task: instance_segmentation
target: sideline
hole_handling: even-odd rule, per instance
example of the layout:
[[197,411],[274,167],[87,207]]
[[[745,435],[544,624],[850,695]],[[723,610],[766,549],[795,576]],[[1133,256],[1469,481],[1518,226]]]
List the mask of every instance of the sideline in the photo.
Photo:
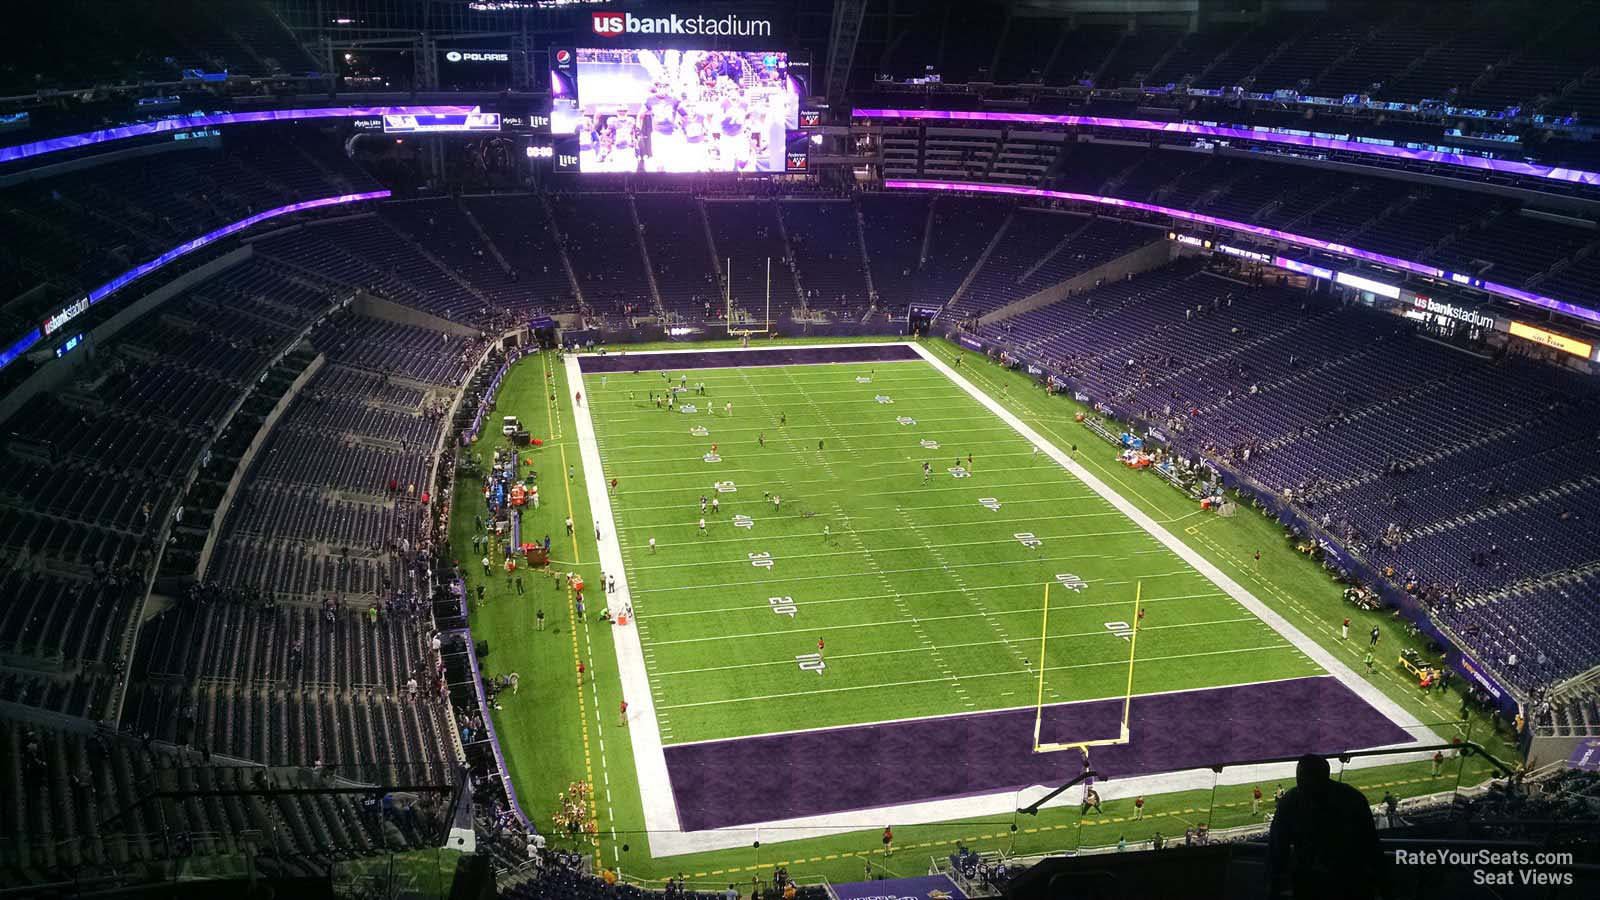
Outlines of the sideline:
[[[636,620],[625,626],[612,626],[623,699],[628,705],[627,739],[632,742],[638,788],[652,855],[663,856],[714,848],[676,844],[668,837],[681,834],[678,815],[671,788],[657,715]],[[596,546],[602,571],[616,574],[616,591],[604,596],[613,618],[631,601],[627,567],[623,563],[616,526],[588,403],[574,406],[573,417],[591,512],[602,532]],[[568,390],[581,391],[586,387],[577,354],[566,356]],[[574,528],[587,527],[586,523],[574,522]]]

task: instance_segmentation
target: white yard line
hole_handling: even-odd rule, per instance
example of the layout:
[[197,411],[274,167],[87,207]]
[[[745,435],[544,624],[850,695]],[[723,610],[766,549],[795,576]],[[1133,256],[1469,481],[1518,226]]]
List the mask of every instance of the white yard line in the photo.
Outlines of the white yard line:
[[[931,522],[916,526],[918,530],[934,530],[946,528],[962,528],[993,524],[995,520],[992,514],[986,517],[965,521]],[[660,523],[649,525],[621,526],[618,531],[624,534],[634,530],[670,529],[675,528],[698,529],[697,520],[687,520],[682,522]],[[1120,514],[1115,510],[1107,508],[1101,512],[1070,514],[1050,514],[1049,520],[1078,519]],[[708,538],[696,542],[697,546],[713,545],[720,543],[746,543],[748,538]],[[905,531],[905,527],[886,527],[882,528],[856,529],[858,534],[900,533]],[[972,508],[975,503],[931,507],[915,507],[916,511],[921,512],[929,509]],[[772,535],[776,539],[786,539],[798,537],[814,539],[814,535],[801,534],[797,535]],[[682,505],[663,508],[683,511]],[[1007,500],[1006,505],[1028,502]],[[1089,537],[1100,536],[1075,534],[1069,537]],[[1154,552],[1167,552],[1164,550],[1151,551],[1134,551],[1135,553]],[[1046,501],[1059,503],[1064,501],[1050,498]],[[713,520],[707,524],[722,524],[720,520]]]
[[[817,689],[786,693],[726,698],[665,705],[661,709],[682,709],[801,697],[811,697],[821,694],[845,693],[943,683],[955,680],[955,676],[948,675],[944,677]],[[1288,641],[1261,646],[1207,651],[1194,653],[1142,658],[1141,662],[1169,661],[1281,649],[1292,646]],[[1088,663],[1080,663],[1046,666],[1046,671],[1067,671],[1108,666],[1127,666],[1127,658],[1119,655],[1117,659]],[[981,673],[963,677],[972,680],[997,677],[1015,677],[1019,672],[1013,671]]]
[[[734,563],[740,562],[739,558],[735,557],[724,560],[709,558],[699,558],[692,562],[659,564],[634,567],[639,571],[666,570],[680,568],[702,568],[709,564]],[[1057,535],[1039,535],[1042,540],[1063,541],[1136,534],[1143,534],[1138,528],[1133,530]],[[1017,544],[1015,537],[989,540],[960,542],[939,545],[945,548],[954,548]],[[856,557],[861,554],[853,551],[843,550],[807,553],[805,559],[815,560],[827,557]],[[925,550],[920,546],[874,548],[873,553],[899,553]],[[728,541],[691,539],[673,546],[701,547],[711,544]],[[772,539],[804,538],[816,542],[821,538],[813,533],[770,537]],[[944,570],[942,566],[931,566],[929,570]],[[842,574],[862,575],[858,572]]]
[[[647,619],[652,622],[665,618],[706,615],[751,611],[766,612],[770,610],[770,604],[754,605],[652,613]],[[832,604],[851,603],[890,598],[890,594],[869,594],[835,598],[807,600],[808,607]],[[1223,591],[1208,592],[1160,597],[1143,597],[1141,605],[1174,600],[1185,600],[1227,596]],[[1071,611],[1110,606],[1127,607],[1127,600],[1091,603],[1075,603],[1063,608]],[[920,591],[903,595],[915,597],[965,593],[967,589],[959,587]],[[1039,588],[1036,582],[1018,583],[980,586],[980,590],[997,591],[1015,588]],[[1003,611],[999,614],[1028,614],[1039,615],[1044,606],[1040,605]],[[1091,580],[1085,582],[1090,585],[1113,583]]]
[[[778,659],[751,663],[735,664],[656,672],[656,677],[778,666],[793,668],[793,661]],[[1260,621],[1253,616],[1141,627],[1140,633]],[[940,645],[941,650],[1019,644],[1025,647],[1040,645],[1041,639],[1030,637],[1019,639],[1004,637],[994,640],[966,642]],[[923,651],[919,647],[842,654],[829,654],[829,660],[866,658]],[[719,636],[669,641],[651,641],[654,646],[770,636],[770,631],[755,634]],[[1061,640],[1089,637],[1103,637],[1107,632],[1103,627],[1095,630],[1050,635],[1047,640]],[[988,618],[987,612],[933,617],[917,616],[914,622],[921,623],[958,619]],[[906,624],[904,619],[890,621],[828,627],[830,631]],[[992,672],[982,677],[1002,676],[1008,674],[1035,674],[1031,668],[1020,668],[1010,672]],[[817,692],[809,691],[795,696],[809,696]],[[1048,670],[1073,667],[1049,666]],[[1183,657],[1160,657],[1156,659],[1187,658]],[[1123,662],[1119,653],[1119,658],[1110,662]],[[1214,655],[1207,652],[1198,655]]]

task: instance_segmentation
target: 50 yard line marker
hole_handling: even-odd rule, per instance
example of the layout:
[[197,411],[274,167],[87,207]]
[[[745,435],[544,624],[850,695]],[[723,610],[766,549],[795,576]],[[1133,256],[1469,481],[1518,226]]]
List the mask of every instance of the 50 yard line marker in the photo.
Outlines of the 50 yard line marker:
[[1130,739],[1129,721],[1130,717],[1137,636],[1139,632],[1138,617],[1142,596],[1142,581],[1136,581],[1132,634],[1129,636],[1130,646],[1128,661],[1128,674],[1123,702],[1123,708],[1118,737],[1081,741],[1041,743],[1044,682],[1045,674],[1048,670],[1045,657],[1048,637],[1049,583],[1045,584],[1044,605],[1042,617],[1038,689],[1036,703],[1036,716],[1033,739],[1033,753],[1046,753],[1077,749],[1086,752],[1089,747],[1127,744]]

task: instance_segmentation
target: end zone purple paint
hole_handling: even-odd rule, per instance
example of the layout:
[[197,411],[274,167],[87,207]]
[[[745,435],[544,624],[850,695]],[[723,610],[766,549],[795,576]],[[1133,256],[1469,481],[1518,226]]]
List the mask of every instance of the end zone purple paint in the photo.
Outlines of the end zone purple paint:
[[[1077,752],[1033,754],[1033,708],[894,723],[844,727],[781,735],[666,746],[665,752],[681,826],[691,831],[924,801],[1017,790],[1034,784],[1055,786],[1081,771]],[[1102,781],[1205,767],[1234,760],[1295,756],[1307,752],[1331,753],[1408,742],[1412,737],[1331,675],[1133,698],[1130,744],[1093,748],[1092,762]],[[1110,699],[1046,707],[1042,742],[1114,738],[1119,728],[1122,700]]]
[[749,350],[729,350],[677,351],[662,353],[590,355],[579,357],[580,370],[585,374],[629,372],[652,373],[693,369],[758,367],[836,363],[852,363],[918,361],[922,360],[910,344],[897,344],[823,347],[796,347]]

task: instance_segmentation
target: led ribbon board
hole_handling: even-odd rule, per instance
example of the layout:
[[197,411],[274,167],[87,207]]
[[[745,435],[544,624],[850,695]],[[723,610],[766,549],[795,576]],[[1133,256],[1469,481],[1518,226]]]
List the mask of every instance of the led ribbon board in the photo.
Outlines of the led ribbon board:
[[0,369],[5,368],[50,334],[54,333],[91,306],[130,283],[194,251],[267,220],[299,211],[389,197],[389,190],[376,191],[327,197],[286,205],[258,213],[181,244],[95,288],[66,307],[48,316],[44,321],[0,353]]
[[353,118],[399,116],[466,116],[478,112],[476,107],[448,105],[436,106],[411,106],[337,107],[228,113],[188,116],[175,116],[155,121],[53,138],[0,149],[0,164],[96,144],[162,133],[188,131],[196,128],[232,125],[334,118]]
[[383,132],[390,134],[473,132],[500,132],[501,120],[499,113],[486,113],[475,109],[465,113],[435,113],[431,114],[399,113],[384,114],[383,119]]
[[948,110],[855,109],[852,114],[857,118],[953,121],[1074,126],[1096,126],[1252,141],[1448,165],[1560,182],[1600,186],[1600,172],[1439,151],[1433,151],[1308,135],[1284,134],[1261,129],[1108,117]]
[[[1391,267],[1431,278],[1468,284],[1466,276],[1421,263],[1324,240],[1179,209],[1119,198],[1001,184],[889,179],[884,182],[886,188],[919,190],[1003,194],[1080,202],[1133,209],[1253,235]],[[1473,278],[1470,283],[1483,291],[1600,325],[1600,311],[1500,284]]]

